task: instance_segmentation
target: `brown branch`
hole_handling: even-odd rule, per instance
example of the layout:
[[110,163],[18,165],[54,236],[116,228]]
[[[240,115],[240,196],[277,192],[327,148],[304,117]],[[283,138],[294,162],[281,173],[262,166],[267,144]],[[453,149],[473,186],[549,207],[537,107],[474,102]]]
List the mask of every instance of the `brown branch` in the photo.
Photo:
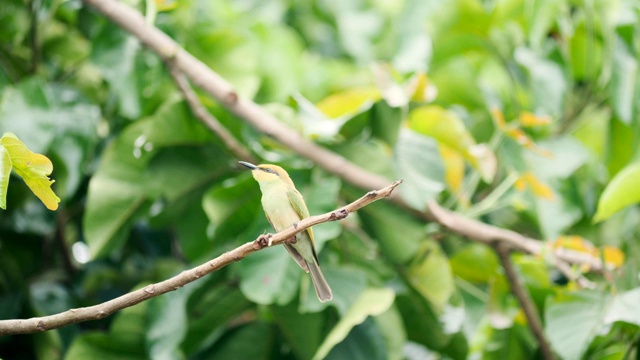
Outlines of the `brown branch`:
[[195,116],[201,122],[215,134],[216,134],[225,145],[238,159],[254,163],[258,162],[248,149],[235,139],[233,135],[210,113],[206,109],[199,100],[196,93],[194,92],[185,76],[176,67],[170,59],[166,59],[165,63],[178,88]]
[[[442,208],[434,201],[428,202],[428,208],[433,220],[450,231],[457,234],[489,245],[493,245],[498,242],[506,244],[510,248],[533,255],[539,256],[544,254],[547,250],[541,241],[531,238],[510,230],[500,228],[486,224],[476,220],[470,219]],[[555,260],[561,262],[588,265],[591,270],[597,272],[602,272],[603,268],[601,260],[588,255],[566,249],[556,249],[551,254]]]
[[511,291],[517,299],[527,319],[528,324],[532,332],[536,338],[541,348],[542,356],[545,360],[552,360],[554,357],[549,343],[544,335],[543,329],[538,312],[535,306],[518,277],[516,272],[510,259],[510,248],[504,243],[497,243],[494,247],[497,254],[505,271],[505,274],[509,282]]
[[[145,45],[164,59],[168,59],[196,85],[215,98],[229,110],[263,133],[272,137],[282,144],[326,170],[338,176],[347,182],[362,189],[381,188],[389,181],[385,178],[357,166],[331,151],[303,138],[299,134],[282,123],[255,103],[238,95],[230,83],[182,48],[166,34],[146,22],[143,16],[131,7],[115,0],[83,0],[84,4],[89,4],[111,20],[135,36]],[[411,212],[428,221],[435,219],[451,231],[475,241],[490,243],[496,241],[505,242],[513,249],[535,255],[542,254],[544,247],[542,242],[511,231],[498,228],[473,220],[465,218],[431,203],[427,212]],[[589,265],[590,269],[599,271],[603,268],[600,260],[593,257],[567,251],[560,252],[556,251],[554,256],[569,263]],[[390,199],[405,208],[409,208],[404,200],[395,193]],[[450,227],[440,221],[444,220],[452,224]]]
[[337,175],[352,184],[363,189],[382,188],[390,181],[386,178],[369,172],[351,163],[341,156],[329,150],[303,138],[295,131],[289,128],[257,104],[239,95],[228,82],[202,62],[183,49],[167,35],[158,29],[147,23],[141,14],[126,4],[113,0],[82,0],[97,9],[105,16],[135,36],[145,45],[164,59],[168,59],[196,85],[215,98],[229,110],[250,124],[261,132],[270,136],[302,156],[311,160],[326,170]]
[[[112,314],[117,311],[165,293],[176,290],[235,261],[239,261],[248,255],[265,247],[267,243],[266,236],[262,235],[258,239],[244,244],[209,261],[161,282],[144,287],[98,305],[68,310],[64,312],[52,315],[27,319],[0,320],[0,335],[25,334],[50,330],[85,321],[101,319]],[[369,192],[357,200],[337,210],[320,215],[313,216],[302,220],[297,224],[269,237],[273,245],[277,245],[291,238],[297,233],[317,224],[343,219],[350,214],[375,201],[390,196],[393,191],[402,181],[396,181],[379,190]]]

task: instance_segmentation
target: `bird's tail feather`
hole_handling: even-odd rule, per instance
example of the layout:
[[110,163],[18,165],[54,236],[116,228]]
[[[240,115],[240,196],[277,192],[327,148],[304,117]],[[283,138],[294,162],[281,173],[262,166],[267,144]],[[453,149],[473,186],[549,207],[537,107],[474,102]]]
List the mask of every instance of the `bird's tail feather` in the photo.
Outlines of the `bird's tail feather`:
[[315,289],[318,299],[322,302],[324,302],[332,300],[332,292],[321,271],[318,264],[315,262],[307,262]]

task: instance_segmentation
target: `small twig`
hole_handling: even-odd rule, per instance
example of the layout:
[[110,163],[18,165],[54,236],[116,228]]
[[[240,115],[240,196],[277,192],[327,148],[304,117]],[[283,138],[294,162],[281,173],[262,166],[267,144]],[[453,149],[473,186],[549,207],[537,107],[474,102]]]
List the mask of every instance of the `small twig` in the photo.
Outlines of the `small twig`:
[[165,61],[167,67],[173,79],[196,118],[201,122],[215,134],[216,134],[225,145],[238,159],[254,163],[258,162],[248,149],[244,147],[241,143],[234,138],[233,134],[226,129],[212,114],[207,111],[197,97],[197,95],[191,87],[188,81],[182,72],[172,63],[171,58],[167,58]]
[[550,345],[545,337],[540,319],[536,308],[517,275],[510,258],[510,249],[503,243],[497,243],[494,247],[499,257],[510,285],[511,291],[517,299],[528,321],[528,325],[536,338],[540,346],[543,358],[546,360],[552,360],[554,357]]
[[[191,269],[186,270],[175,276],[164,281],[144,287],[98,305],[68,310],[64,312],[52,315],[27,319],[0,320],[0,335],[25,334],[50,330],[85,321],[101,319],[112,314],[117,311],[165,293],[176,290],[235,261],[239,261],[248,255],[265,247],[264,235],[260,235],[256,240],[246,243],[207,262]],[[339,220],[375,201],[389,196],[402,181],[397,181],[379,190],[369,192],[359,199],[337,210],[303,219],[299,223],[271,236],[272,245],[276,245],[284,242],[300,232],[312,226],[325,222]]]

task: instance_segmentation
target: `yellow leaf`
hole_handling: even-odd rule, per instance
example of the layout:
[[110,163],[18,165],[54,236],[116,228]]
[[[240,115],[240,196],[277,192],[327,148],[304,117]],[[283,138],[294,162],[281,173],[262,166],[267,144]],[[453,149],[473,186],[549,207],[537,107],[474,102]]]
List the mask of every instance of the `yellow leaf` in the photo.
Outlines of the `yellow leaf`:
[[316,107],[326,115],[331,118],[336,118],[357,113],[366,103],[373,103],[381,98],[381,94],[379,90],[374,87],[363,87],[361,88],[355,88],[330,95],[316,104]]
[[608,265],[615,268],[620,268],[624,263],[625,259],[625,255],[619,248],[611,246],[602,246],[602,257],[604,262]]
[[514,184],[515,189],[518,191],[523,192],[526,190],[527,186],[527,184],[523,176],[521,176],[517,178]]
[[439,143],[438,147],[440,155],[444,164],[445,172],[445,182],[454,194],[459,194],[462,189],[464,174],[464,159],[460,154],[446,145]]
[[57,210],[60,200],[50,187],[53,182],[48,177],[53,170],[53,166],[50,160],[46,156],[31,152],[13,133],[6,133],[0,140],[10,156],[13,166],[14,171],[22,178],[31,190],[45,205],[49,210]]
[[524,127],[531,127],[549,125],[551,122],[551,118],[544,116],[539,116],[535,114],[528,112],[524,112],[520,114],[519,119],[520,124]]
[[[507,124],[505,120],[504,115],[500,109],[494,108],[491,112],[492,117],[498,129],[500,129],[506,136],[510,137],[524,147],[542,156],[549,157],[553,155],[550,152],[539,147],[535,143],[525,132],[514,124]],[[527,121],[534,121],[532,120],[524,120]]]
[[495,108],[491,109],[491,114],[494,121],[499,129],[503,130],[505,129],[507,125],[504,116],[503,112],[499,109],[498,108]]
[[560,235],[555,241],[553,245],[554,249],[562,248],[584,253],[594,256],[597,256],[599,252],[597,248],[589,241],[581,236],[573,235]]
[[527,188],[531,188],[531,190],[535,196],[549,200],[554,200],[554,194],[552,189],[547,185],[541,181],[532,173],[532,172],[526,171],[515,181],[514,186],[515,189],[521,192],[527,189]]
[[528,184],[531,188],[535,196],[549,200],[554,200],[554,195],[553,191],[549,186],[542,182],[531,172],[528,172],[524,174],[526,180]]
[[495,155],[489,148],[482,144],[476,144],[475,140],[465,126],[463,121],[453,112],[436,105],[428,105],[413,109],[409,115],[408,125],[411,129],[422,134],[429,136],[437,140],[441,144],[448,146],[451,150],[456,151],[476,169],[485,182],[490,182],[495,175],[496,169],[496,164]]
[[178,7],[178,0],[155,0],[156,7],[159,12],[172,10]]
[[5,146],[0,145],[0,208],[6,209],[6,198],[12,164],[11,159],[8,152],[4,147]]
[[410,80],[411,87],[415,87],[412,90],[411,100],[415,102],[427,102],[431,100],[435,97],[435,88],[431,84],[426,74],[424,73],[419,73]]

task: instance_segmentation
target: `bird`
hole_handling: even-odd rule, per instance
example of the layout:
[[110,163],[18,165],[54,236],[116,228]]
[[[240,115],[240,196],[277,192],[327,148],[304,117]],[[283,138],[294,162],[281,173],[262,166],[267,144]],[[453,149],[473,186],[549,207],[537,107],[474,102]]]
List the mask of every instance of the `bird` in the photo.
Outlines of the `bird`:
[[[303,197],[297,189],[286,171],[277,165],[267,164],[256,165],[240,160],[241,165],[251,169],[253,178],[258,182],[262,194],[261,203],[267,219],[275,231],[279,232],[310,216],[308,209]],[[297,263],[306,273],[310,273],[316,294],[320,302],[330,301],[333,297],[332,292],[321,270],[314,242],[314,236],[312,228],[308,228],[297,234],[295,241],[283,244],[285,248]]]

